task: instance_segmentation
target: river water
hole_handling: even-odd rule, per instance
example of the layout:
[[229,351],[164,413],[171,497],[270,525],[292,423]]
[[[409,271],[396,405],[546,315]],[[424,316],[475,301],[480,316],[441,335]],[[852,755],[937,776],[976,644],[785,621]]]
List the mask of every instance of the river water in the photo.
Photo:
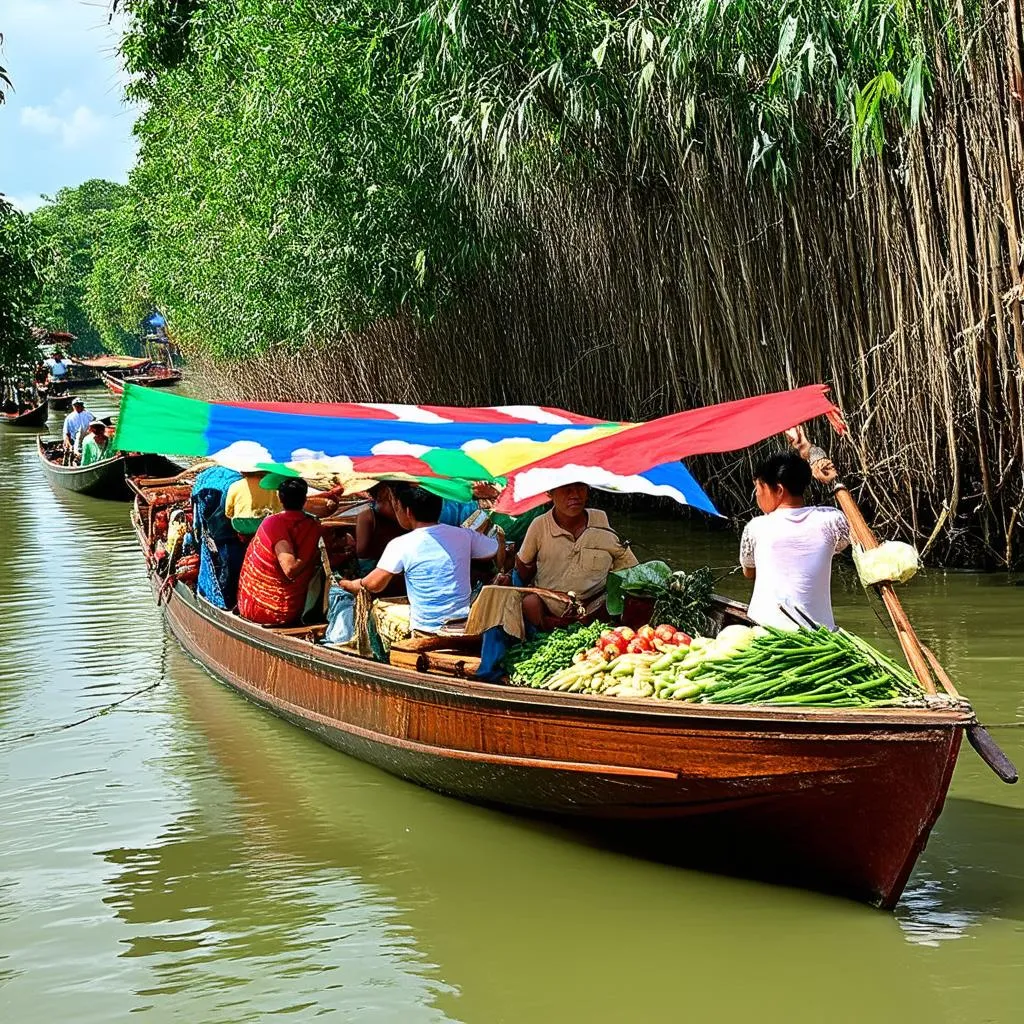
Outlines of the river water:
[[[291,1019],[387,1022],[600,1022],[685,1020],[1006,1022],[1021,1020],[1024,975],[1024,787],[1002,786],[965,744],[945,810],[896,913],[887,914],[824,895],[658,865],[577,841],[571,834],[433,795],[338,754],[218,686],[165,635],[128,522],[127,506],[53,492],[36,464],[33,432],[0,433],[0,1002],[4,1020],[94,1022],[141,1013],[146,1021],[243,1022],[287,1013]],[[931,572],[905,590],[911,616],[1011,757],[1024,767],[1024,590],[1004,577]],[[732,535],[636,520],[624,524],[625,532],[690,564],[726,566],[736,558]],[[844,569],[836,580],[837,603],[843,624],[892,647],[875,613]],[[744,584],[732,575],[721,588],[742,595]]]

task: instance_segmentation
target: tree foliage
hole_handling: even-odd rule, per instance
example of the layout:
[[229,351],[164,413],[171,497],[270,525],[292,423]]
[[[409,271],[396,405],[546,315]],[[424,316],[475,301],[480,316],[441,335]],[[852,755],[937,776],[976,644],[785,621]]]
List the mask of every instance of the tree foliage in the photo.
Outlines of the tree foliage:
[[823,147],[854,161],[883,149],[887,130],[919,122],[932,86],[929,41],[941,36],[957,53],[963,44],[941,0],[893,5],[889,0],[662,0],[622,5],[588,0],[196,0],[120,0],[130,20],[121,50],[146,109],[137,126],[141,161],[132,178],[132,200],[149,242],[146,252],[117,250],[116,263],[132,262],[127,288],[144,282],[183,340],[225,355],[331,337],[401,310],[430,315],[468,282],[520,247],[522,226],[502,214],[518,197],[554,178],[617,180],[625,189],[684,188],[686,157],[692,147],[713,150],[726,137],[744,152],[750,172],[786,186],[802,151]]
[[75,352],[92,353],[102,350],[105,340],[119,351],[132,334],[137,334],[137,323],[133,330],[109,333],[106,339],[101,338],[87,307],[87,289],[97,256],[109,248],[107,236],[124,195],[124,185],[93,178],[77,187],[61,189],[54,198],[31,214],[30,218],[41,242],[40,265],[43,281],[42,294],[31,312],[35,325],[54,331],[67,331],[77,336]]
[[35,253],[38,241],[29,219],[0,196],[0,371],[13,371],[30,360],[36,352],[29,331],[29,315],[39,296],[41,289],[41,281],[35,265]]

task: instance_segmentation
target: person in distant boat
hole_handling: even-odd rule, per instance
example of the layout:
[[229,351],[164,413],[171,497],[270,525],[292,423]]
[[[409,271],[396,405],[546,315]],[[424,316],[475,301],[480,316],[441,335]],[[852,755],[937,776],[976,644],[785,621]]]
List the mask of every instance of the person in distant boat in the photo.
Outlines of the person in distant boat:
[[[637,565],[637,558],[610,526],[605,512],[587,507],[591,489],[586,483],[575,482],[553,488],[550,493],[553,504],[551,510],[531,521],[516,559],[516,572],[522,584],[565,593],[573,592],[587,615],[592,615],[602,606],[609,572]],[[539,594],[526,594],[521,602],[524,619],[536,628],[551,629],[579,618],[579,612],[556,614]]]
[[52,356],[44,362],[47,367],[49,376],[49,383],[60,385],[66,384],[69,371],[69,366],[60,350],[55,350]]
[[269,626],[287,626],[298,622],[304,610],[310,582],[321,564],[318,552],[322,531],[319,521],[303,511],[309,488],[302,478],[288,478],[283,481],[277,491],[283,511],[269,516],[262,521],[245,553],[238,585],[238,610],[242,618]]
[[76,454],[80,452],[84,436],[95,417],[86,410],[84,400],[76,396],[72,401],[72,412],[67,415],[64,420],[62,434],[65,450]]
[[49,370],[45,362],[41,360],[37,362],[33,375],[33,381],[37,390],[42,390],[46,388],[49,380]]
[[276,491],[261,487],[261,481],[266,474],[266,471],[243,471],[242,478],[231,485],[227,491],[225,501],[225,514],[228,519],[249,519],[262,518],[282,511],[283,507]]
[[80,465],[84,467],[112,457],[115,453],[112,439],[107,433],[106,424],[99,420],[93,420],[88,427],[88,433],[81,445],[81,458]]
[[397,576],[404,575],[410,607],[410,624],[415,633],[437,633],[448,623],[458,622],[468,617],[472,588],[472,562],[491,561],[498,552],[498,541],[466,528],[439,523],[443,499],[418,485],[397,482],[388,488],[396,521],[403,532],[386,545],[375,568],[361,579],[337,581],[342,588],[353,594],[365,590],[372,594],[381,594]]
[[817,623],[835,629],[830,589],[832,558],[850,544],[850,527],[843,513],[834,508],[805,505],[805,493],[812,479],[812,469],[806,460],[796,453],[780,452],[758,463],[754,473],[755,496],[762,515],[750,521],[743,531],[740,546],[740,561],[746,578],[754,580],[754,589],[748,612],[751,619],[760,624],[795,630],[798,626],[779,606],[799,609]]

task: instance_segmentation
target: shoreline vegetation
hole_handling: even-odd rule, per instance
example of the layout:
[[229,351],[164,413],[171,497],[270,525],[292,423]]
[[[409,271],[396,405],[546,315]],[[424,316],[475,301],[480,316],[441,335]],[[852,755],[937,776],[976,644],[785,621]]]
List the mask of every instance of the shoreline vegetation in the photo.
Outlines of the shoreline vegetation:
[[[882,534],[916,542],[931,563],[994,569],[1024,565],[1024,426],[1021,419],[1024,343],[1021,314],[1022,32],[1018,1],[888,4],[865,0],[709,4],[556,2],[514,7],[489,0],[289,3],[284,0],[117,0],[128,19],[122,50],[142,112],[136,126],[141,156],[93,259],[85,302],[103,338],[112,338],[157,305],[189,360],[220,397],[497,404],[526,399],[614,419],[636,419],[820,380],[830,384],[850,423],[852,440],[828,441]],[[722,511],[739,513],[749,505],[749,467],[709,457],[695,467]]]

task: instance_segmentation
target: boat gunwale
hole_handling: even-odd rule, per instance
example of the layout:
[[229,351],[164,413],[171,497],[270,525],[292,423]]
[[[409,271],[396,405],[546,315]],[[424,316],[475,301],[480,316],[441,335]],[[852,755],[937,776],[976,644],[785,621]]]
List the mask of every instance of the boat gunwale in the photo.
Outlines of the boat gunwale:
[[99,476],[104,475],[98,469],[107,470],[127,461],[127,455],[123,452],[117,452],[114,456],[86,466],[65,466],[59,465],[47,458],[44,445],[53,441],[47,442],[41,436],[37,438],[38,454],[46,469],[53,471],[59,477],[72,478],[76,476]]

